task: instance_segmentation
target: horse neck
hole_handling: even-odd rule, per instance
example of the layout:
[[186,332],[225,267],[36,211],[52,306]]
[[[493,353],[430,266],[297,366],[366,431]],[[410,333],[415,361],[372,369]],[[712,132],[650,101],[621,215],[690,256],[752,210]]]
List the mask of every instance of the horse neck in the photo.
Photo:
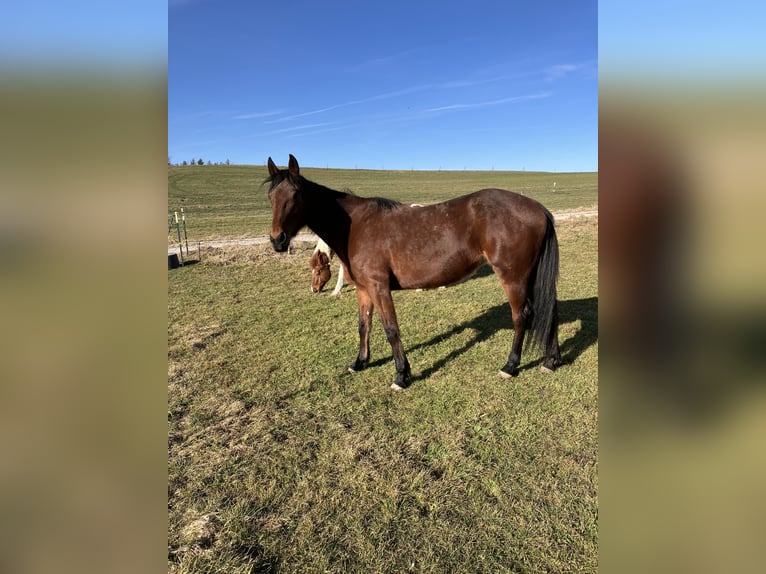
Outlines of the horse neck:
[[344,263],[348,264],[348,239],[351,220],[347,205],[348,194],[327,188],[318,184],[305,180],[303,187],[306,209],[306,225],[320,237],[338,256]]

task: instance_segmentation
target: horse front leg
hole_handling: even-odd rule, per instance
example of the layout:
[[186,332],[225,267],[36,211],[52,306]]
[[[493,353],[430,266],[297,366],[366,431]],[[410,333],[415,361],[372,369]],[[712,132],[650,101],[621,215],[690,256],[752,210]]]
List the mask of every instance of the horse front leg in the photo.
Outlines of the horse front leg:
[[392,348],[392,352],[396,367],[396,377],[394,382],[390,387],[395,390],[401,390],[407,388],[410,384],[411,373],[410,366],[403,349],[401,341],[398,323],[390,290],[386,289],[373,292],[373,300],[380,316],[388,341]]
[[370,354],[369,351],[369,344],[373,310],[374,308],[372,300],[366,290],[357,288],[358,314],[359,352],[355,362],[350,366],[348,370],[353,373],[364,369],[368,366]]

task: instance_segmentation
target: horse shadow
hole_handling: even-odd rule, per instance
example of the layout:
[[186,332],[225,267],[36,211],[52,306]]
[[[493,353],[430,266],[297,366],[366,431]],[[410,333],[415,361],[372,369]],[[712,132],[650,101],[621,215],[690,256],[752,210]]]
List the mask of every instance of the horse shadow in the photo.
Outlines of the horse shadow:
[[492,268],[491,265],[486,262],[478,268],[467,280],[471,280],[475,279],[494,275],[495,273]]
[[[473,331],[473,336],[462,345],[437,360],[419,374],[412,377],[413,382],[427,378],[453,360],[468,351],[475,345],[488,339],[500,330],[512,330],[512,322],[510,309],[507,303],[502,303],[488,309],[480,315],[426,341],[418,343],[406,349],[407,352],[431,347],[467,330]],[[574,335],[560,342],[560,351],[563,365],[572,363],[586,350],[598,341],[598,297],[587,298],[559,301],[558,305],[559,325],[580,321],[580,327]],[[540,365],[544,358],[540,357],[520,365],[519,371],[527,370]],[[372,366],[386,362],[382,360],[374,362]],[[508,338],[508,352],[512,340]]]

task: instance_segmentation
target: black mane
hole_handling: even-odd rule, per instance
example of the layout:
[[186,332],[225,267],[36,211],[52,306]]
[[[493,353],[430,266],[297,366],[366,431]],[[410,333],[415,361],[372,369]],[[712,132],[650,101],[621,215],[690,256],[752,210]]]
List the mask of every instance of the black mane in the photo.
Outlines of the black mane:
[[398,201],[386,198],[380,197],[373,197],[368,199],[370,199],[374,201],[378,207],[387,210],[392,210],[402,205],[402,203]]
[[[331,193],[335,196],[346,195],[351,195],[356,196],[356,194],[350,190],[340,191],[332,189],[307,179],[301,175],[296,178],[292,176],[288,170],[279,170],[274,176],[269,175],[263,180],[262,185],[268,183],[273,187],[277,185],[286,179],[293,185],[297,187],[302,187],[320,189]],[[392,210],[402,205],[399,201],[382,197],[372,197],[364,199],[369,199],[382,209],[387,210]]]
[[274,175],[269,175],[263,180],[261,185],[268,183],[273,187],[279,184],[283,180],[287,179],[294,184],[294,180],[290,174],[288,170],[280,170]]

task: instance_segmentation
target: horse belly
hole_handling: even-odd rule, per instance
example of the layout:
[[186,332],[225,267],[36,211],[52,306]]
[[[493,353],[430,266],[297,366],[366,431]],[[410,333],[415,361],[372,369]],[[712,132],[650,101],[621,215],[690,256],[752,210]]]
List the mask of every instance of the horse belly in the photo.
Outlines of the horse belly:
[[412,253],[401,263],[392,265],[392,273],[399,289],[424,289],[435,288],[460,282],[475,271],[483,262],[483,256],[479,253],[472,254],[464,249],[459,251],[438,253],[427,251],[419,257],[417,252]]

